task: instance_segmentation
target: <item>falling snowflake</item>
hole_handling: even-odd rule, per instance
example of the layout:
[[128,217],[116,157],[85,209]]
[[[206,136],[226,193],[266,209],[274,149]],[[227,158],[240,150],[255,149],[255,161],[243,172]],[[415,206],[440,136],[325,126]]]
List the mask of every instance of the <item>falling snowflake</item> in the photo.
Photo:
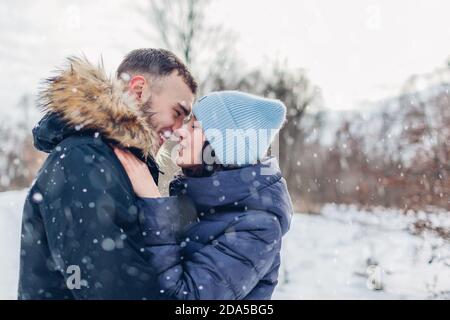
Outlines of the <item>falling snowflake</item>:
[[103,250],[107,251],[111,251],[115,249],[115,243],[113,239],[109,238],[105,238],[102,242],[101,247],[102,245]]
[[34,202],[38,203],[42,202],[43,198],[42,194],[38,192],[37,192],[33,194],[32,198]]

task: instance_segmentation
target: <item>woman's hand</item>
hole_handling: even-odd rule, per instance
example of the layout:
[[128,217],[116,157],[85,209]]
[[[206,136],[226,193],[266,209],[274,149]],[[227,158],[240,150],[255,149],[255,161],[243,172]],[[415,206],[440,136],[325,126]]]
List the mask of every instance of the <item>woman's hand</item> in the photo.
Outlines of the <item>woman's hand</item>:
[[162,197],[154,181],[146,164],[138,159],[132,153],[120,149],[115,146],[114,151],[115,153],[122,164],[132,184],[133,188],[135,192],[139,197],[146,198],[153,198]]

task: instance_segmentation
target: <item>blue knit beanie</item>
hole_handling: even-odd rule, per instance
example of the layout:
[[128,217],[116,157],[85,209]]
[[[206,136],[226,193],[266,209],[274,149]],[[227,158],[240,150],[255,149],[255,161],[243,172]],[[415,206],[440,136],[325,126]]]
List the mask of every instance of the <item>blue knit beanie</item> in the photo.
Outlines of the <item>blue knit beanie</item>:
[[237,91],[220,91],[210,93],[197,101],[193,108],[193,113],[201,125],[207,139],[214,150],[217,159],[223,164],[252,164],[265,156],[269,147],[285,120],[286,116],[286,108],[282,102],[278,100],[268,99]]

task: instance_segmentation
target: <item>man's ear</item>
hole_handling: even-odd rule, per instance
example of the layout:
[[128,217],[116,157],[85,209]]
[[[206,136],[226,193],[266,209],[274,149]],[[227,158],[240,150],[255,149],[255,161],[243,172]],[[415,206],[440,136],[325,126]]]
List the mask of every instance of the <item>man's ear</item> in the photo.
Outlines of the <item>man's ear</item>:
[[140,101],[142,97],[144,87],[146,84],[146,79],[142,76],[139,75],[132,77],[129,82],[129,91],[135,96],[138,101]]

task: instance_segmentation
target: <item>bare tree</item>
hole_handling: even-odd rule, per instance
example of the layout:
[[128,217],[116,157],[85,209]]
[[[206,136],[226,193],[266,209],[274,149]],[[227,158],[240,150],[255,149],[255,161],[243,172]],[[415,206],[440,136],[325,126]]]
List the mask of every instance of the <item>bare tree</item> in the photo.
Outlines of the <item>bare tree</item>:
[[[304,70],[297,70],[293,72],[288,72],[281,65],[276,65],[273,73],[268,81],[264,91],[265,95],[271,96],[284,102],[287,107],[287,122],[281,131],[280,148],[280,160],[283,172],[288,177],[295,172],[297,165],[298,157],[308,137],[312,135],[315,130],[320,132],[322,118],[319,110],[313,110],[321,107],[322,103],[320,91],[309,79]],[[305,116],[308,110],[309,111],[307,119]]]
[[182,1],[150,1],[150,20],[158,32],[160,39],[165,47],[178,53],[181,54],[187,64],[192,64],[192,56],[194,52],[195,42],[199,36],[204,30],[204,6],[206,2],[203,0],[186,0]]

